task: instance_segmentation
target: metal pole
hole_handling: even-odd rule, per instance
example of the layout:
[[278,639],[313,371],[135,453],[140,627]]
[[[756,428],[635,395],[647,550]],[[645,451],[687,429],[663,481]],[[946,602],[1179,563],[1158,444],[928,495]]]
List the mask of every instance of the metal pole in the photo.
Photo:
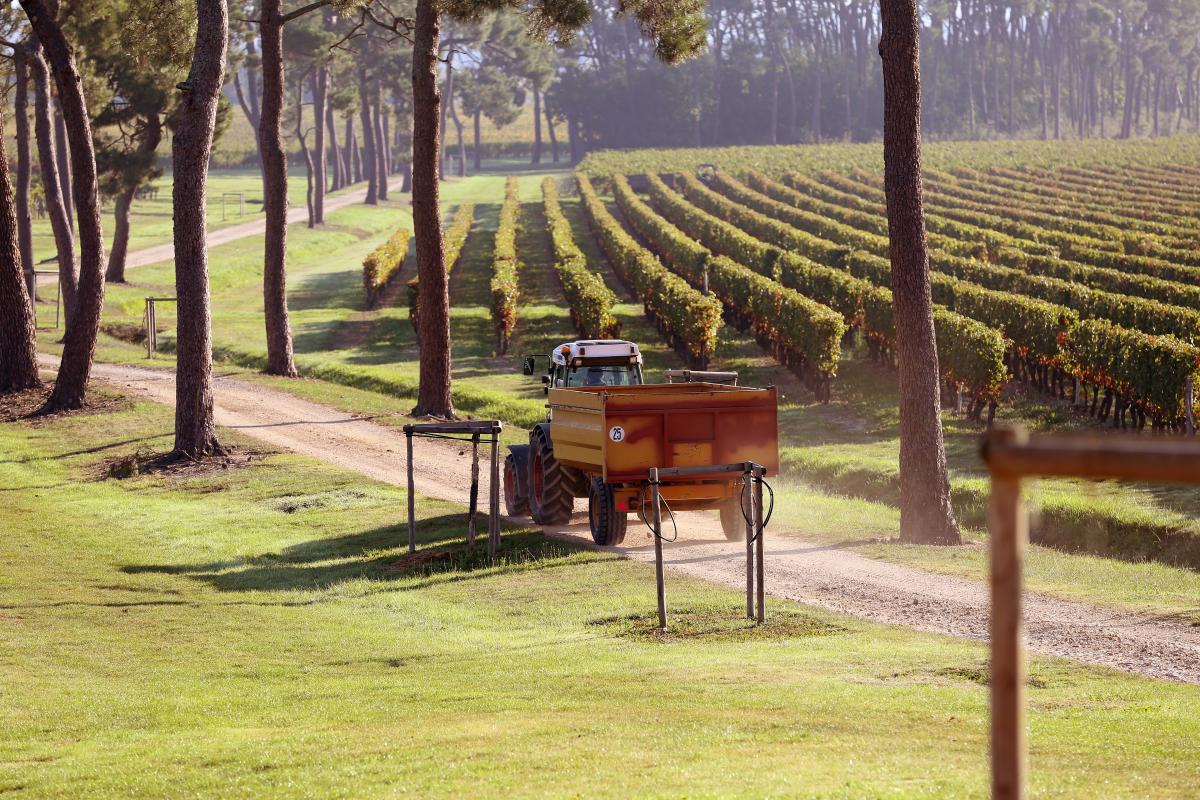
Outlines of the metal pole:
[[491,456],[490,485],[489,490],[490,501],[489,522],[489,557],[494,559],[500,547],[499,492],[499,428],[493,432]]
[[144,320],[145,328],[145,335],[147,354],[148,359],[152,357],[151,342],[151,327],[150,316],[151,300],[146,297],[145,302]]
[[757,622],[761,625],[765,620],[765,593],[764,570],[764,527],[762,489],[764,469],[760,467],[755,469],[754,480],[754,517],[756,530],[755,543],[755,552],[757,585],[756,589],[757,599]]
[[989,512],[989,525],[992,537],[990,563],[991,605],[991,733],[992,797],[996,800],[1022,800],[1024,796],[1026,756],[1025,709],[1025,663],[1021,603],[1021,562],[1027,536],[1027,520],[1022,507],[1020,476],[994,473]]
[[[471,484],[469,495],[469,504],[467,538],[468,548],[473,549],[476,536],[476,522],[479,478],[479,433],[473,433],[472,440]],[[489,535],[490,533],[490,516],[489,518]]]
[[411,429],[406,427],[405,431],[407,442],[407,471],[408,507],[408,547],[409,553],[415,553],[415,509],[414,486],[413,447],[413,433]]
[[661,516],[658,469],[653,467],[650,471],[651,491],[651,499],[653,506],[653,528],[655,548],[656,570],[656,583],[659,625],[660,629],[665,630],[667,626],[665,598],[664,570],[661,531]]
[[754,619],[755,615],[754,604],[754,557],[753,552],[754,530],[753,494],[751,486],[751,468],[747,465],[738,499],[738,513],[742,515],[745,522],[746,578],[746,615],[748,619]]
[[62,300],[62,289],[61,278],[57,283],[56,303],[55,326],[56,331],[60,325],[60,315]]

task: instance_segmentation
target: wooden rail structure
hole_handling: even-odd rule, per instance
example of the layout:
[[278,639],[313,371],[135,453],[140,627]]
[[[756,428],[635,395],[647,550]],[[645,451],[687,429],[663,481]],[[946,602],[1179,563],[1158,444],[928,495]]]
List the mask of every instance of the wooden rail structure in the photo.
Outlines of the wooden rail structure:
[[414,438],[433,438],[472,442],[471,482],[466,541],[469,550],[475,547],[477,509],[479,482],[479,448],[481,443],[490,445],[490,470],[488,532],[488,556],[494,559],[500,547],[499,501],[499,440],[504,425],[497,420],[409,424],[404,426],[407,450],[407,473],[408,553],[416,552],[414,457]]
[[1175,484],[1200,484],[1200,443],[1194,439],[1114,435],[1031,435],[1017,427],[998,427],[985,437],[982,454],[990,473],[992,485],[988,519],[990,533],[991,743],[992,797],[996,800],[1024,800],[1027,757],[1025,702],[1026,669],[1022,615],[1022,561],[1028,538],[1028,518],[1022,502],[1022,481],[1028,477],[1075,477]]
[[[32,305],[34,316],[35,329],[37,325],[37,292],[38,284],[36,278],[38,276],[53,276],[57,279],[59,278],[59,270],[34,269],[35,280],[34,283],[35,294]],[[58,329],[60,325],[60,321],[62,298],[62,285],[60,280],[56,280],[57,293],[56,297],[55,320],[54,328]]]
[[153,359],[157,351],[157,303],[164,302],[178,302],[176,297],[145,297],[144,323],[147,354],[147,359]]
[[236,192],[229,191],[221,193],[222,222],[226,220],[226,202],[227,198],[231,201],[236,199],[238,203],[238,216],[242,218],[245,214],[245,196],[244,192]]
[[765,467],[752,461],[719,465],[671,468],[653,468],[648,471],[647,485],[650,489],[652,510],[652,531],[655,548],[656,584],[659,624],[660,630],[666,630],[668,625],[665,596],[665,580],[660,493],[659,489],[662,479],[686,477],[742,475],[742,497],[749,493],[752,499],[748,502],[742,501],[743,514],[746,518],[746,616],[760,624],[765,622],[764,539],[766,523],[763,513],[763,488],[766,471]]

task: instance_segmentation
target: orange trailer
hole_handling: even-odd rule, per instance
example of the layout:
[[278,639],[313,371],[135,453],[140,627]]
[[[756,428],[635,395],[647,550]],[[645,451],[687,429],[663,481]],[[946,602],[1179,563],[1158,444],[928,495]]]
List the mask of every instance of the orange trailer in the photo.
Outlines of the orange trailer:
[[[530,446],[513,447],[505,469],[505,495],[510,514],[528,511],[541,524],[563,524],[568,520],[574,497],[588,496],[592,536],[599,545],[615,545],[623,541],[629,512],[637,513],[649,470],[755,462],[774,475],[779,468],[776,388],[752,388],[706,383],[548,388],[550,420],[532,430]],[[727,538],[742,539],[746,525],[739,507],[741,473],[673,477],[660,485],[661,496],[676,510],[719,509]]]

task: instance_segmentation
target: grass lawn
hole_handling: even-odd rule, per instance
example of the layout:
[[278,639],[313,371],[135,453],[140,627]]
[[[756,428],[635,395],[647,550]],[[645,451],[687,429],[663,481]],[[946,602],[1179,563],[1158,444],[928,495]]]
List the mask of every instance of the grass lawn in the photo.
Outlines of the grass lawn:
[[[257,169],[251,170],[212,170],[209,177],[207,215],[210,230],[262,219],[262,182]],[[137,200],[133,203],[130,231],[129,252],[170,242],[172,238],[172,176],[168,173],[151,184],[158,190],[157,198]],[[38,262],[55,257],[56,249],[48,215],[39,219],[35,217],[32,224],[34,257]],[[289,190],[290,208],[304,208],[306,181],[304,170],[289,170]],[[101,214],[106,251],[111,249],[115,223],[113,205],[107,202]],[[245,198],[244,215],[239,215],[240,205],[237,199],[231,196],[227,198],[223,209],[222,198],[223,193],[241,193]],[[56,269],[55,264],[40,264],[38,269]]]
[[[162,451],[169,445],[170,409],[117,399],[104,413],[0,425],[0,529],[19,534],[0,537],[0,790],[14,797],[630,796],[973,797],[986,796],[985,649],[974,643],[879,626],[771,600],[769,626],[753,631],[739,621],[740,594],[672,575],[668,587],[676,631],[666,638],[650,632],[654,576],[649,566],[549,542],[529,530],[506,530],[501,561],[489,565],[455,550],[463,527],[460,507],[421,499],[421,546],[457,552],[445,566],[400,569],[403,491],[301,457],[275,454],[241,467],[200,474],[105,478],[104,464],[137,451]],[[1195,687],[1142,679],[1054,660],[1034,659],[1030,686],[1032,795],[1038,797],[1192,797],[1200,737],[1200,694]],[[225,430],[226,442],[247,443]]]

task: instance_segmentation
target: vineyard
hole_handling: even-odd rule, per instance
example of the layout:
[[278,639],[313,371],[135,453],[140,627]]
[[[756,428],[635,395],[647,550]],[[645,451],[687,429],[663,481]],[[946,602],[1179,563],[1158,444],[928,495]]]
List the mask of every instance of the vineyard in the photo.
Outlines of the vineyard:
[[[1112,143],[1093,152],[1078,144],[1055,165],[1061,145],[964,145],[965,155],[934,147],[925,185],[932,296],[946,400],[973,419],[993,418],[1006,389],[1071,405],[1075,413],[1118,428],[1183,433],[1193,430],[1192,400],[1200,361],[1200,172],[1194,144],[1181,139],[1158,151]],[[835,391],[838,364],[860,341],[868,357],[888,364],[895,359],[885,201],[880,170],[851,145],[813,153],[819,147],[623,153],[621,167],[607,155],[584,163],[577,181],[591,227],[616,272],[632,287],[671,344],[693,362],[706,363],[716,346],[717,312],[738,330],[750,333],[779,363],[790,368],[824,401]],[[596,313],[571,299],[573,316]]]

